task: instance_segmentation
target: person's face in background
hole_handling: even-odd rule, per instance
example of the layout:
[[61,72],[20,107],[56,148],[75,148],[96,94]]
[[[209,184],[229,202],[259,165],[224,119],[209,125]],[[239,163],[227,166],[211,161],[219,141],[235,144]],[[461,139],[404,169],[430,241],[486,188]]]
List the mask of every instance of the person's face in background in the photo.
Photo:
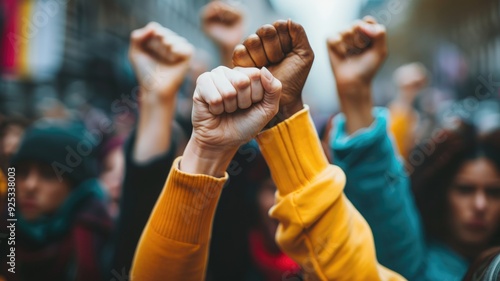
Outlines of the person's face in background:
[[13,155],[17,149],[22,137],[25,129],[20,126],[16,125],[9,125],[5,130],[2,141],[1,142],[2,145],[1,150],[1,155],[3,155],[7,157],[9,157]]
[[99,178],[105,189],[112,201],[118,201],[120,197],[121,193],[121,183],[123,178],[125,166],[125,161],[124,154],[122,150],[121,145],[112,150],[106,157],[103,161],[103,169],[99,177]]
[[466,246],[486,247],[491,242],[495,235],[500,229],[500,172],[496,167],[493,162],[486,158],[478,158],[464,163],[460,169],[447,195],[450,206],[451,224],[451,235],[453,235],[456,243]]
[[60,181],[51,167],[51,165],[30,162],[23,163],[16,169],[17,173],[16,183],[17,201],[19,204],[19,211],[26,220],[30,221],[35,220],[43,216],[47,216],[52,214],[60,207],[71,192],[71,186],[68,180]]

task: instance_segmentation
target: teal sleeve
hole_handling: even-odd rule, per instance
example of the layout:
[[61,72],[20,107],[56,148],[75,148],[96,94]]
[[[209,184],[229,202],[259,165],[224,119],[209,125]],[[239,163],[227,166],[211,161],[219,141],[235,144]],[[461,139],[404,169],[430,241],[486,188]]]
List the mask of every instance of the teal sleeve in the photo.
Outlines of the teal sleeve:
[[341,113],[333,120],[334,124],[331,139],[331,145],[333,152],[334,163],[343,169],[347,177],[345,192],[347,196],[367,221],[371,227],[374,237],[378,259],[381,264],[399,273],[410,280],[417,280],[419,273],[425,270],[425,244],[421,222],[410,188],[409,179],[402,162],[399,158],[387,129],[389,115],[387,109],[381,108],[373,108],[374,123],[368,128],[361,129],[348,137],[345,132],[345,118]]

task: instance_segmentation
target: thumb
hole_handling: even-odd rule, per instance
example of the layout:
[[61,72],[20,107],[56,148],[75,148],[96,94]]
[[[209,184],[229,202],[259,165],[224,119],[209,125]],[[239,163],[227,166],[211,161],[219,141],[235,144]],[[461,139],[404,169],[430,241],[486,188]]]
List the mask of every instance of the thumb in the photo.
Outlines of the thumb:
[[336,36],[328,38],[326,42],[328,53],[329,56],[332,63],[335,64],[341,61],[346,57],[346,52],[347,50],[340,36],[341,35],[336,35]]
[[279,103],[281,95],[282,89],[282,85],[280,81],[274,77],[268,69],[262,66],[261,73],[261,83],[264,89],[264,96],[262,101],[265,106],[271,110],[275,111],[273,115],[276,113],[279,107]]

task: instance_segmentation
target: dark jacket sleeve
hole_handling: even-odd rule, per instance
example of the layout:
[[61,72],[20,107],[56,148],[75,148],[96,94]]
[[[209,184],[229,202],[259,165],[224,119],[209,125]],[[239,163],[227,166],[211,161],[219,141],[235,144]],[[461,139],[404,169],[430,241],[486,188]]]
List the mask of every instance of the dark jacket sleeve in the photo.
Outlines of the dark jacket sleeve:
[[124,147],[125,153],[125,175],[122,187],[122,192],[120,204],[120,213],[115,234],[114,256],[111,271],[111,277],[117,279],[130,271],[136,247],[146,223],[164,185],[170,169],[175,158],[175,154],[177,145],[174,137],[172,139],[172,144],[169,151],[143,164],[139,164],[134,161],[132,156],[137,132],[133,131],[130,136]]

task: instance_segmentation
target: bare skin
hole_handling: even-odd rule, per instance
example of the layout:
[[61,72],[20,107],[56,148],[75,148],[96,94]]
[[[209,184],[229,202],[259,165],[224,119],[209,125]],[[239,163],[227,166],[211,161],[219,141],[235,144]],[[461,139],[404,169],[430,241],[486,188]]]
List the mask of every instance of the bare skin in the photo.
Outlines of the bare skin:
[[480,158],[468,161],[463,164],[452,185],[447,194],[447,199],[449,204],[450,240],[449,242],[455,250],[466,257],[473,258],[490,246],[490,242],[500,230],[500,172],[490,160],[486,158]]
[[60,181],[54,172],[50,165],[30,162],[22,164],[19,168],[16,183],[16,195],[22,216],[28,221],[32,221],[40,218],[43,216],[49,216],[55,212],[63,203],[71,192],[70,184],[67,180]]
[[243,44],[236,46],[233,56],[233,62],[235,66],[250,67],[267,67],[275,77],[283,83],[283,92],[280,104],[279,112],[273,125],[290,117],[303,108],[302,91],[314,60],[314,53],[310,45],[303,27],[299,24],[292,21],[279,20],[273,23],[264,25],[257,30],[255,34],[249,35]]
[[183,80],[188,71],[194,49],[189,42],[172,31],[154,22],[132,32],[129,54],[140,88],[140,112],[137,131],[137,137],[133,154],[134,160],[138,162],[146,162],[151,159],[166,152],[170,149],[174,120],[176,97]]
[[244,16],[243,11],[239,8],[220,1],[212,1],[202,9],[201,16],[202,28],[206,35],[218,46],[223,65],[227,67],[233,67],[232,56],[234,48],[242,41],[244,34]]
[[[261,70],[254,68],[239,68],[231,69],[224,67],[219,67],[203,74],[197,79],[197,86],[193,98],[193,111],[192,116],[193,132],[185,150],[180,166],[180,170],[193,174],[204,174],[218,177],[222,177],[232,158],[240,146],[247,142],[252,138],[274,117],[277,112],[282,89],[281,82],[277,79],[265,68]],[[256,82],[255,77],[259,77],[260,81]]]
[[386,34],[384,26],[379,24],[372,17],[366,17],[362,20],[356,21],[350,28],[326,40],[332,69],[335,76],[341,109],[346,118],[346,128],[349,135],[361,128],[368,127],[373,121],[373,117],[371,112],[373,105],[371,94],[371,84],[373,79],[387,56]]

